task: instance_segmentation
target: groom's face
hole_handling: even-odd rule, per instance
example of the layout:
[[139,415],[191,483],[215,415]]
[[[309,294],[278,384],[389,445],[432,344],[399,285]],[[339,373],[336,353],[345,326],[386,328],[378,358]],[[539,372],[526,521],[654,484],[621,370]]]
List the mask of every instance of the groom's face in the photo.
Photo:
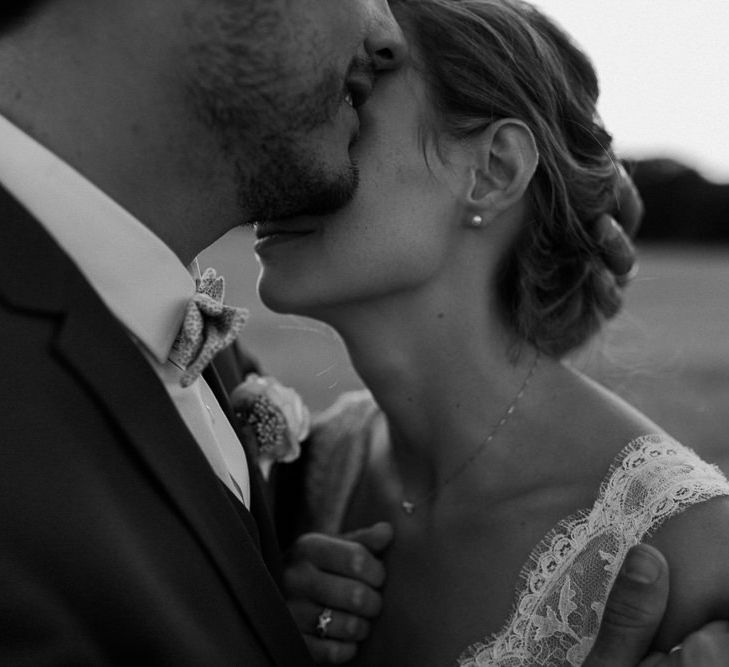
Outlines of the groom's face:
[[220,151],[235,167],[239,196],[250,221],[332,211],[347,203],[356,189],[358,176],[349,151],[359,132],[359,119],[355,108],[367,95],[374,72],[398,67],[405,52],[404,40],[385,0],[201,0],[191,26],[192,44],[188,86],[199,116],[215,136]]

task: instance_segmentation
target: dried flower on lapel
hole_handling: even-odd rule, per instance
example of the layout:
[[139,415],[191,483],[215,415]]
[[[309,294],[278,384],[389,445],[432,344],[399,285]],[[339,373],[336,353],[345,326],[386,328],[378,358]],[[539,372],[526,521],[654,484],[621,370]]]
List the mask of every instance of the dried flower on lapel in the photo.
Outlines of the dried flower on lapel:
[[281,385],[275,378],[268,376],[261,377],[252,372],[232,393],[231,400],[236,414],[242,425],[250,427],[258,447],[259,465],[267,478],[271,465],[275,462],[290,462],[298,458],[300,451],[300,443],[308,436],[310,428],[310,415],[300,396],[292,389]]

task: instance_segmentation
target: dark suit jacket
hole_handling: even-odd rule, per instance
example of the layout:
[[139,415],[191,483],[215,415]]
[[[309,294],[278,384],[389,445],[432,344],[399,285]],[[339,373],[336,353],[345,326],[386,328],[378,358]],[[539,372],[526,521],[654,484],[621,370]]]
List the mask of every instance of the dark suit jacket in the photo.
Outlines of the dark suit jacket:
[[[310,665],[307,652],[262,557],[254,523],[246,510],[232,502],[191,436],[149,364],[72,263],[36,221],[3,190],[0,194],[0,665],[162,664],[167,665]],[[272,551],[270,525],[261,529],[265,551]],[[253,478],[253,508],[262,506],[262,496]]]

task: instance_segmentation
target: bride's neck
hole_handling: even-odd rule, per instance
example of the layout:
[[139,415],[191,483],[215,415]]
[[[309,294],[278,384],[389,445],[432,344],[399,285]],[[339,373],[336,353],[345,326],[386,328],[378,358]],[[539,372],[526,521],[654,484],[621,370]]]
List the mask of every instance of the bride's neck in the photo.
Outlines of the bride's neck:
[[521,363],[514,364],[509,355],[510,340],[487,307],[481,311],[452,304],[436,306],[399,302],[370,308],[359,306],[333,322],[347,345],[354,367],[386,415],[397,456],[404,464],[436,469],[448,469],[451,460],[456,461],[482,439],[484,433],[513,399],[523,378],[523,366],[533,358],[532,353],[521,355]]

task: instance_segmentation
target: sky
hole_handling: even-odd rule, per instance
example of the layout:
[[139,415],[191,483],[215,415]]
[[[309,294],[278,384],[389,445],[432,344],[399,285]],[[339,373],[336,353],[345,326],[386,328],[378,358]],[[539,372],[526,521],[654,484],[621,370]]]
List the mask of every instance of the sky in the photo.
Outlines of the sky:
[[602,93],[599,109],[607,127],[613,135],[619,154],[631,157],[666,155],[687,162],[714,180],[729,181],[729,0],[534,0],[536,4],[565,28],[590,56],[599,74]]

